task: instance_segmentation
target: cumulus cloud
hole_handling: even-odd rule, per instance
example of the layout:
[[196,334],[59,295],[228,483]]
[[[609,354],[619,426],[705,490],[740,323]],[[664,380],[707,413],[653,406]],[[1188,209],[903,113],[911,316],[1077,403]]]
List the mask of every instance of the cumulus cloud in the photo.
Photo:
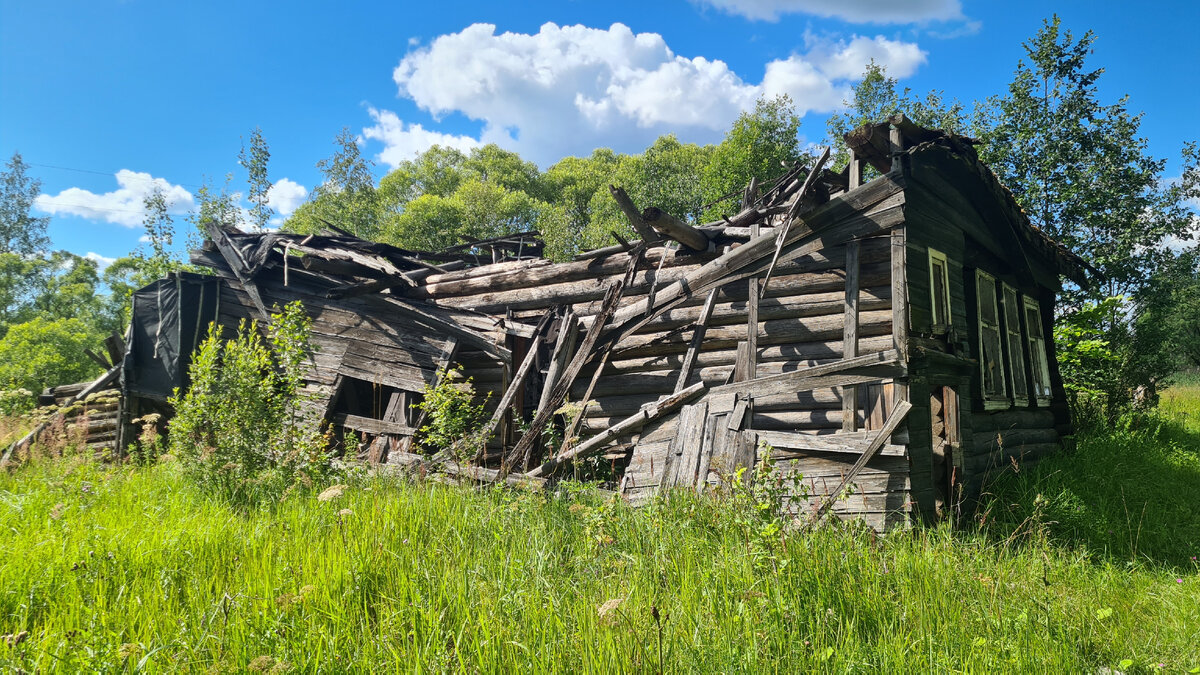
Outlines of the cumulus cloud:
[[776,21],[784,14],[805,14],[838,19],[858,23],[917,23],[929,21],[953,20],[963,18],[960,0],[907,0],[903,3],[892,0],[840,0],[833,2],[826,0],[692,0],[697,4],[754,20]]
[[295,211],[308,195],[308,191],[304,186],[285,177],[275,181],[267,193],[268,205],[278,214],[286,217]]
[[404,122],[391,111],[369,110],[377,124],[363,131],[365,137],[385,143],[380,158],[391,165],[436,143],[465,148],[477,142],[501,144],[543,165],[565,155],[585,153],[600,145],[635,152],[663,133],[674,133],[685,141],[715,142],[739,113],[752,107],[758,96],[791,95],[800,114],[834,111],[849,94],[849,86],[873,59],[898,78],[912,74],[927,56],[916,44],[876,37],[851,36],[848,40],[808,39],[805,52],[767,63],[758,84],[746,79],[720,60],[676,55],[658,33],[636,33],[619,22],[605,29],[547,23],[535,34],[497,33],[495,25],[479,23],[435,39],[430,45],[407,52],[392,74],[401,94],[435,117],[457,113],[482,123],[479,139],[443,134]]
[[406,124],[394,113],[386,110],[382,111],[371,107],[368,111],[376,125],[363,129],[363,136],[367,139],[379,141],[385,145],[384,150],[379,153],[378,159],[394,168],[404,161],[412,159],[417,155],[435,145],[454,148],[467,151],[481,143],[469,136],[448,134],[426,129],[420,124]]
[[115,262],[116,258],[104,256],[94,252],[88,251],[83,257],[96,263],[98,267],[101,271],[110,265]]
[[166,179],[152,177],[149,173],[121,169],[115,175],[119,189],[101,194],[75,187],[69,188],[55,195],[41,194],[35,199],[34,206],[41,211],[53,215],[72,215],[93,220],[100,220],[129,227],[139,226],[144,220],[143,200],[157,188],[163,192],[170,214],[182,214],[195,206],[193,195],[181,186],[171,184]]

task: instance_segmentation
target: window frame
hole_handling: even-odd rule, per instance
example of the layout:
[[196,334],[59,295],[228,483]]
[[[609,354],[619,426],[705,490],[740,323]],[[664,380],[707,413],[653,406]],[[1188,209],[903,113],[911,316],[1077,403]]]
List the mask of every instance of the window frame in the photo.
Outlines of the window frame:
[[[1029,406],[1031,395],[1029,383],[1030,377],[1026,365],[1025,351],[1029,348],[1028,341],[1022,331],[1022,316],[1025,310],[1024,296],[1008,283],[1001,282],[1001,294],[1000,301],[1003,308],[1004,335],[1005,339],[1004,344],[1007,354],[1008,390],[1015,406]],[[1023,387],[1023,391],[1017,390],[1018,380]]]
[[[1039,302],[1034,298],[1024,294],[1022,304],[1026,327],[1026,344],[1029,351],[1030,363],[1031,382],[1035,387],[1032,392],[1038,406],[1049,406],[1053,396],[1049,367],[1049,346],[1045,337],[1045,331]],[[1036,334],[1034,328],[1029,322],[1030,310],[1037,319]],[[1035,358],[1035,354],[1041,359],[1039,364],[1039,359]]]
[[[947,331],[952,323],[952,305],[949,280],[949,262],[947,257],[944,253],[929,246],[927,250],[930,285],[930,307],[931,311],[930,328],[931,332],[935,333]],[[942,309],[944,313],[944,317],[939,316],[937,297],[937,290],[939,282],[943,291],[944,305]],[[935,270],[935,260],[941,263],[942,272],[939,280]],[[938,318],[945,318],[945,323],[938,322]],[[943,331],[938,330],[939,326],[943,327]]]
[[[1003,347],[1005,334],[1002,330],[999,297],[996,278],[982,269],[976,269],[976,286],[975,293],[977,318],[976,325],[978,333],[980,376],[980,394],[986,410],[1008,409],[1013,403],[1008,395],[1007,383],[1005,375],[1006,366]],[[995,374],[998,379],[998,393],[989,393],[987,388],[988,374],[988,364],[985,335],[988,330],[995,330],[996,346],[999,352],[996,356],[999,360]],[[980,293],[989,284],[991,289],[991,302],[992,314],[995,318],[995,324],[985,327],[984,313],[984,303]]]

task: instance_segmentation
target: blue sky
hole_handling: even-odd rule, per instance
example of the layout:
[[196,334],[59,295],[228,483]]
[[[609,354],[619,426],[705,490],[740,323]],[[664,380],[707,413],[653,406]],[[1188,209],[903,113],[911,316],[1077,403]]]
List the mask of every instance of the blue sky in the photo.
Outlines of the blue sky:
[[716,142],[738,112],[763,93],[790,93],[805,114],[800,134],[819,143],[825,120],[869,57],[881,62],[917,93],[937,88],[966,102],[1004,91],[1027,40],[1053,11],[1077,34],[1093,29],[1098,37],[1091,65],[1107,69],[1100,88],[1106,102],[1128,94],[1131,109],[1145,112],[1142,130],[1154,155],[1168,159],[1168,176],[1178,174],[1181,144],[1200,137],[1192,119],[1200,101],[1193,41],[1200,10],[1195,0],[1159,3],[932,0],[718,0],[379,3],[295,1],[290,3],[0,0],[0,156],[19,150],[43,184],[42,212],[50,215],[53,246],[106,259],[125,255],[140,244],[140,199],[152,185],[162,186],[183,212],[205,178],[221,182],[232,171],[236,190],[246,184],[235,160],[243,138],[259,125],[270,145],[274,204],[281,213],[294,208],[320,179],[314,163],[332,152],[332,139],[344,126],[362,136],[364,153],[378,162],[377,172],[435,142],[459,146],[496,141],[545,167],[566,154],[585,154],[598,145],[636,153],[659,134],[673,132],[686,142]]

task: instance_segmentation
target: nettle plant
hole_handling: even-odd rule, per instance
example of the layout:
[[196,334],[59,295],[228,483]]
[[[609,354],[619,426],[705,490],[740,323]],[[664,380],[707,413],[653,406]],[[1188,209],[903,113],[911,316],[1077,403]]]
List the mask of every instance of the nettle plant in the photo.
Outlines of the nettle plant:
[[237,504],[249,504],[282,498],[297,486],[310,486],[330,472],[326,441],[316,424],[302,419],[301,408],[307,397],[302,390],[304,369],[313,352],[310,337],[310,322],[300,302],[293,302],[273,317],[265,339],[256,322],[243,321],[233,339],[223,340],[221,328],[213,324],[194,356],[190,367],[191,387],[182,395],[177,389],[170,401],[177,413],[170,424],[170,451],[179,459],[187,474],[201,487]]

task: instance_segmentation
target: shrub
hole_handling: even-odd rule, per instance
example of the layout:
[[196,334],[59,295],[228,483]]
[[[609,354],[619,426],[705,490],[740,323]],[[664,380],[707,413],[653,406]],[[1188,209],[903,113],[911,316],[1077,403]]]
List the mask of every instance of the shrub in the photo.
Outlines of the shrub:
[[428,423],[418,430],[418,440],[422,445],[438,451],[450,450],[456,454],[473,453],[486,439],[481,437],[480,428],[486,418],[484,408],[488,397],[475,404],[476,394],[471,378],[462,378],[460,365],[457,369],[449,371],[435,386],[425,385],[424,400],[418,404],[426,414]]
[[282,497],[297,485],[309,486],[330,469],[324,440],[315,424],[308,423],[298,414],[305,398],[301,391],[304,368],[313,350],[309,338],[309,321],[300,302],[293,302],[273,317],[268,340],[264,340],[256,322],[242,323],[234,339],[222,340],[220,327],[213,325],[195,354],[189,371],[192,385],[185,395],[177,391],[170,401],[177,412],[169,427],[169,447],[191,478],[203,488],[241,505]]

